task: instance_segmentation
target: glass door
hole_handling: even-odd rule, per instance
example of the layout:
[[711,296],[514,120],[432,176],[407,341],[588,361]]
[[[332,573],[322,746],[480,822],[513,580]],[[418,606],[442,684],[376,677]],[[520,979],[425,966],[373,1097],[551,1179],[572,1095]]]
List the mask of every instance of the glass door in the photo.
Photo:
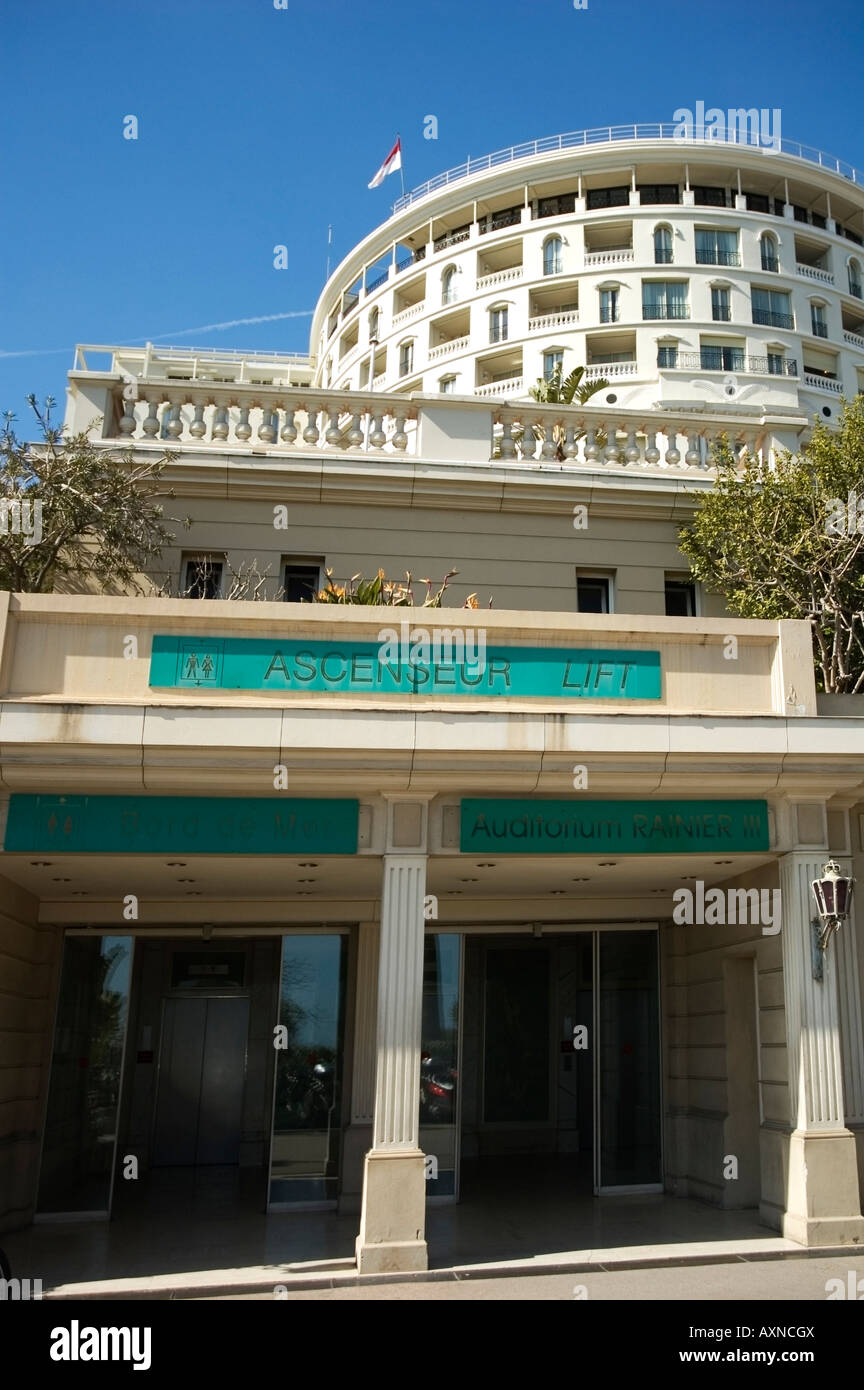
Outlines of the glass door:
[[130,936],[66,937],[56,1018],[37,1208],[38,1214],[110,1216],[117,1141],[117,1129],[126,1038],[134,938]]
[[594,1006],[595,1066],[595,1193],[662,1191],[661,1084],[658,935],[655,930],[635,931],[601,931],[596,933]]
[[283,938],[275,1048],[274,1107],[271,1144],[268,1211],[303,1205],[334,1206],[338,1194],[346,975],[348,938],[344,935],[318,933],[287,935]]
[[419,1117],[419,1144],[426,1157],[426,1197],[456,1199],[458,1187],[458,1158],[460,1125],[459,1058],[462,961],[462,935],[436,932],[426,934],[424,948]]

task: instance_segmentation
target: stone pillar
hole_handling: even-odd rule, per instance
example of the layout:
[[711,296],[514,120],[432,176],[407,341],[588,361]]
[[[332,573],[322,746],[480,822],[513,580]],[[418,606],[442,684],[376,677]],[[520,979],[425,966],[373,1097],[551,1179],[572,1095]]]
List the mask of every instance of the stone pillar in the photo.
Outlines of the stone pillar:
[[823,981],[813,979],[810,921],[817,913],[809,882],[820,876],[828,851],[789,852],[780,861],[785,1005],[793,1130],[790,1140],[786,1209],[782,1234],[805,1245],[843,1245],[864,1242],[864,1219],[861,1214],[854,1135],[846,1128],[843,1092],[838,973],[845,965],[835,936],[824,955]]
[[388,797],[387,843],[383,863],[377,1009],[377,1047],[372,1147],[365,1157],[361,1223],[356,1245],[358,1271],[362,1273],[427,1269],[424,1156],[419,1147],[419,1080],[423,967],[427,805],[423,797]]

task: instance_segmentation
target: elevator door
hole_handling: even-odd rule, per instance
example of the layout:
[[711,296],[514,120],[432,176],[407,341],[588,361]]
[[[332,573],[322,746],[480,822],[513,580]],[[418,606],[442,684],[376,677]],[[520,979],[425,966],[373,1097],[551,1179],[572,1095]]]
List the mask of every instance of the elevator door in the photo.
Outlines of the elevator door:
[[234,1165],[239,1159],[250,1001],[243,997],[216,997],[212,998],[169,998],[164,1003],[158,1091],[152,1166]]

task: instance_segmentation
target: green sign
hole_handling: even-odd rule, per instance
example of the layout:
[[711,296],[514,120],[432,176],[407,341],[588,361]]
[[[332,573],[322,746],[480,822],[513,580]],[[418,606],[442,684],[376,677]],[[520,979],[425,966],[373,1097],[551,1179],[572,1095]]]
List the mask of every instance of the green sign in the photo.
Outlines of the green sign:
[[462,799],[460,851],[471,853],[544,854],[664,854],[766,851],[769,847],[768,811],[765,800],[582,800],[575,797],[567,800]]
[[327,692],[340,693],[455,695],[659,700],[661,696],[660,652],[643,650],[610,650],[476,645],[476,631],[445,630],[432,631],[427,640],[411,638],[390,643],[336,639],[330,641],[154,636],[149,681],[151,687]]
[[12,794],[3,849],[8,852],[167,854],[355,854],[357,849],[358,801],[349,799],[247,798],[111,796],[48,796]]

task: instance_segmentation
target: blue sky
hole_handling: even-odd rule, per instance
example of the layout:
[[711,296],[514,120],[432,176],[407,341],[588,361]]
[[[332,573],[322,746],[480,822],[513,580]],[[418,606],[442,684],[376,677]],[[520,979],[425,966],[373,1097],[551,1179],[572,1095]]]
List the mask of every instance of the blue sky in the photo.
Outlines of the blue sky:
[[[388,214],[399,189],[398,173],[372,192],[366,186],[400,131],[407,188],[461,161],[523,140],[610,123],[671,120],[676,107],[780,107],[784,134],[864,167],[864,132],[860,117],[864,39],[860,1],[730,0],[707,5],[696,0],[588,0],[588,9],[575,10],[572,0],[441,0],[397,8],[386,0],[288,0],[285,10],[258,0],[4,0],[0,123],[5,205],[0,227],[0,407],[26,417],[26,394],[62,396],[75,342],[155,341],[264,350],[306,351],[309,316],[203,331],[204,324],[312,310],[324,280],[328,225],[333,224],[333,264]],[[138,140],[123,139],[124,116],[138,116]],[[438,140],[423,139],[424,116],[438,117]],[[273,247],[288,246],[288,268],[274,269]]]

